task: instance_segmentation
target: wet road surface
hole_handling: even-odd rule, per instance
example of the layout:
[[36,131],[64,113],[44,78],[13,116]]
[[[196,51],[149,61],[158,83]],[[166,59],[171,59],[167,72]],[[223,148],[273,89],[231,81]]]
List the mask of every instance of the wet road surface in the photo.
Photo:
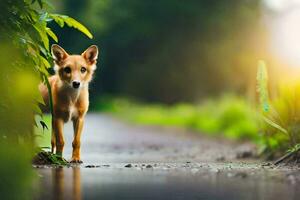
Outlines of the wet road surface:
[[[86,118],[82,140],[82,159],[84,163],[79,166],[56,168],[42,166],[36,169],[39,175],[39,180],[36,184],[36,199],[124,199],[128,200],[143,199],[221,199],[244,199],[298,199],[300,192],[300,176],[299,169],[277,168],[270,166],[262,166],[259,160],[238,160],[239,155],[252,154],[252,146],[248,144],[240,144],[212,139],[182,130],[171,128],[147,127],[135,126],[121,122],[107,115],[101,114],[89,114]],[[69,123],[65,128],[65,134],[66,144],[64,157],[68,159],[71,155],[72,127]]]

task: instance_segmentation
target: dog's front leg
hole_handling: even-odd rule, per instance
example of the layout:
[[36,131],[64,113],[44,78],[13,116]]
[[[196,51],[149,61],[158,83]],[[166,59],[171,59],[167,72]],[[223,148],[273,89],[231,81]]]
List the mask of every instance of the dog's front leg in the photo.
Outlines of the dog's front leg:
[[64,145],[64,141],[63,128],[64,123],[63,119],[58,118],[54,118],[56,119],[53,119],[53,134],[55,138],[56,154],[62,156],[63,152]]
[[81,142],[80,142],[82,130],[83,129],[84,117],[82,116],[80,116],[74,119],[73,120],[74,134],[74,138],[72,144],[73,149],[71,162],[78,163],[82,163],[82,161],[80,159],[80,148]]

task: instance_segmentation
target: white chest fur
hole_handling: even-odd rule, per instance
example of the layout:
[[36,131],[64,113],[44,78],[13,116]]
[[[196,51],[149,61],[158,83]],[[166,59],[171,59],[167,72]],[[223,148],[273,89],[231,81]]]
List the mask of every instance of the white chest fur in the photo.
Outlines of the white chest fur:
[[69,117],[70,119],[78,117],[78,109],[73,105],[71,105],[69,109]]
[[59,100],[63,106],[63,107],[57,109],[61,109],[62,116],[65,122],[70,121],[70,120],[78,117],[78,109],[76,105],[78,102],[80,98],[81,89],[76,89],[66,86],[63,87],[62,86],[59,92]]

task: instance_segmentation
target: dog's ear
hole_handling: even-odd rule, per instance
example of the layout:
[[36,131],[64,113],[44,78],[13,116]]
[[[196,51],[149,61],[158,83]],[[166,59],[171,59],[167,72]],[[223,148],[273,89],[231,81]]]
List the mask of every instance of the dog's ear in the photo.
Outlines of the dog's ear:
[[51,48],[51,50],[52,56],[56,64],[58,64],[65,60],[69,55],[63,48],[56,44],[53,44]]
[[82,55],[86,60],[88,63],[92,65],[92,64],[96,64],[98,56],[98,47],[95,45],[90,46],[87,50],[85,50],[82,54]]

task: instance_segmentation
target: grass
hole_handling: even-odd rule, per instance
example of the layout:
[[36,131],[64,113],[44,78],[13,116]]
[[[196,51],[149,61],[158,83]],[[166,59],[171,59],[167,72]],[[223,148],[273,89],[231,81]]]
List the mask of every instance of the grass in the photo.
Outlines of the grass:
[[[299,147],[300,143],[300,83],[298,80],[292,81],[279,82],[276,89],[270,91],[268,87],[268,77],[267,68],[264,62],[260,61],[259,63],[257,77],[257,88],[259,93],[261,109],[260,110],[262,120],[261,124],[261,128],[263,133],[264,144],[267,151],[272,154],[279,152],[285,152],[289,153],[293,151],[296,155],[300,149]],[[273,94],[271,99],[269,97],[269,92]],[[294,158],[299,159],[297,154]]]
[[170,106],[159,104],[144,104],[136,101],[132,101],[123,98],[113,99],[103,99],[98,102],[94,109],[98,111],[108,112],[112,113],[121,118],[133,123],[140,124],[149,125],[172,126],[181,127],[193,130],[213,136],[221,136],[232,139],[251,140],[257,142],[259,139],[257,117],[255,109],[251,107],[247,101],[241,97],[230,95],[228,95],[218,99],[212,99],[206,100],[196,105],[185,103],[181,103]]

